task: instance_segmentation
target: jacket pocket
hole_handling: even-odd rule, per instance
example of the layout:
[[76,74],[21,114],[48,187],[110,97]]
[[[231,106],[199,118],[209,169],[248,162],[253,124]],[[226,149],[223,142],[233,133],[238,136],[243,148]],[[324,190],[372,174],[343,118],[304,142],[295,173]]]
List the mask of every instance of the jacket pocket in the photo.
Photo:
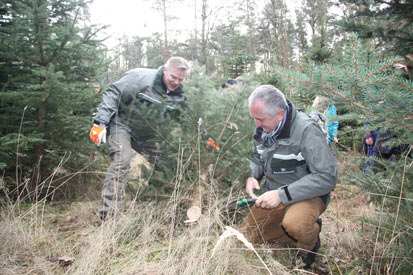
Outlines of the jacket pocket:
[[290,174],[297,173],[297,168],[300,167],[305,167],[306,163],[304,158],[302,156],[300,152],[297,156],[293,154],[287,155],[273,154],[271,161],[271,173],[275,175],[284,174]]

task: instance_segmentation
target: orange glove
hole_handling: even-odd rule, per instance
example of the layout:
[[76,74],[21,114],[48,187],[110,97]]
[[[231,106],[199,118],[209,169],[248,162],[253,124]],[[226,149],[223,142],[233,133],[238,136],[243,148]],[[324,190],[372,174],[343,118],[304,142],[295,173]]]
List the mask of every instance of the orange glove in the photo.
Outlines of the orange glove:
[[212,147],[216,149],[218,151],[220,150],[220,146],[214,142],[215,141],[211,138],[209,138],[207,142],[207,147],[211,146]]
[[91,130],[89,135],[91,139],[95,144],[99,146],[101,142],[106,143],[106,134],[107,132],[105,126],[100,126],[96,124],[94,124]]

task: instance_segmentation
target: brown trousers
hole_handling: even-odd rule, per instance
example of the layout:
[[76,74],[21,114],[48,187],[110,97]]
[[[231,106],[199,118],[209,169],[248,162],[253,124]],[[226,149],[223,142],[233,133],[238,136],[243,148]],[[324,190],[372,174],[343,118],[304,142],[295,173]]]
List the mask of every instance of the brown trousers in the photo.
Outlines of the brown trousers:
[[295,203],[287,206],[282,203],[273,209],[265,209],[254,205],[247,217],[241,224],[239,229],[247,238],[251,243],[260,243],[268,241],[272,241],[280,243],[284,243],[297,242],[297,247],[306,250],[311,251],[315,246],[319,231],[319,226],[316,222],[319,216],[325,211],[326,208],[320,197],[314,198]]

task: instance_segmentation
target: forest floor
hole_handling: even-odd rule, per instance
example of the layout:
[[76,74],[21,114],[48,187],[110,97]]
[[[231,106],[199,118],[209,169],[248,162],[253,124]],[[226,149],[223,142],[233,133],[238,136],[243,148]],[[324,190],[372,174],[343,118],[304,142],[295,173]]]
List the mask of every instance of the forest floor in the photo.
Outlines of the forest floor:
[[[217,210],[205,211],[198,224],[189,228],[182,223],[185,218],[184,212],[179,210],[180,203],[175,200],[157,204],[128,201],[128,211],[118,220],[101,224],[96,214],[100,204],[99,194],[94,198],[80,201],[28,204],[2,208],[0,214],[0,241],[2,245],[0,252],[0,274],[293,274],[300,273],[331,274],[369,274],[367,263],[373,257],[378,246],[374,239],[371,226],[362,220],[376,215],[376,207],[368,202],[367,195],[358,193],[356,187],[351,185],[338,184],[332,195],[331,203],[322,217],[321,247],[316,263],[311,271],[293,269],[290,261],[297,249],[271,245],[259,245],[254,247],[257,254],[249,253],[243,244],[234,238],[223,245],[219,239],[226,228],[220,218]],[[341,169],[355,169],[346,167],[345,159],[339,158]]]

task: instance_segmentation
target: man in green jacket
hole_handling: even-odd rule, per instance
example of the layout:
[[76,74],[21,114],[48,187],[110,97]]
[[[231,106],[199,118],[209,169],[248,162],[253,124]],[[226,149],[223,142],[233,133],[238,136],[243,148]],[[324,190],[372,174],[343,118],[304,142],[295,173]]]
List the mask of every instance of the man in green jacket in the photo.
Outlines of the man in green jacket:
[[103,95],[103,99],[93,119],[94,125],[90,132],[90,138],[98,145],[106,140],[107,134],[107,151],[113,162],[108,168],[102,192],[103,205],[98,214],[102,220],[106,220],[108,216],[113,216],[124,208],[125,190],[132,154],[132,149],[139,152],[153,153],[152,148],[145,143],[147,137],[139,129],[144,120],[140,116],[139,110],[144,102],[163,109],[166,111],[174,109],[185,102],[182,84],[189,70],[189,63],[183,57],[172,57],[162,66],[158,70],[141,68],[133,69],[125,73],[119,81],[112,83]]
[[[336,185],[337,167],[336,161],[325,139],[325,135],[315,121],[310,118],[304,113],[296,109],[293,103],[287,100],[282,92],[270,85],[264,85],[257,88],[249,97],[249,110],[256,123],[256,131],[254,137],[254,151],[250,159],[251,175],[247,180],[246,191],[252,198],[256,198],[255,204],[246,218],[241,225],[240,229],[252,243],[271,241],[282,243],[296,242],[298,250],[294,264],[308,269],[315,260],[315,254],[320,246],[319,232],[321,231],[321,221],[319,217],[325,210],[329,202],[331,192]],[[259,181],[264,178],[264,193],[258,197],[253,191],[261,189]]]

